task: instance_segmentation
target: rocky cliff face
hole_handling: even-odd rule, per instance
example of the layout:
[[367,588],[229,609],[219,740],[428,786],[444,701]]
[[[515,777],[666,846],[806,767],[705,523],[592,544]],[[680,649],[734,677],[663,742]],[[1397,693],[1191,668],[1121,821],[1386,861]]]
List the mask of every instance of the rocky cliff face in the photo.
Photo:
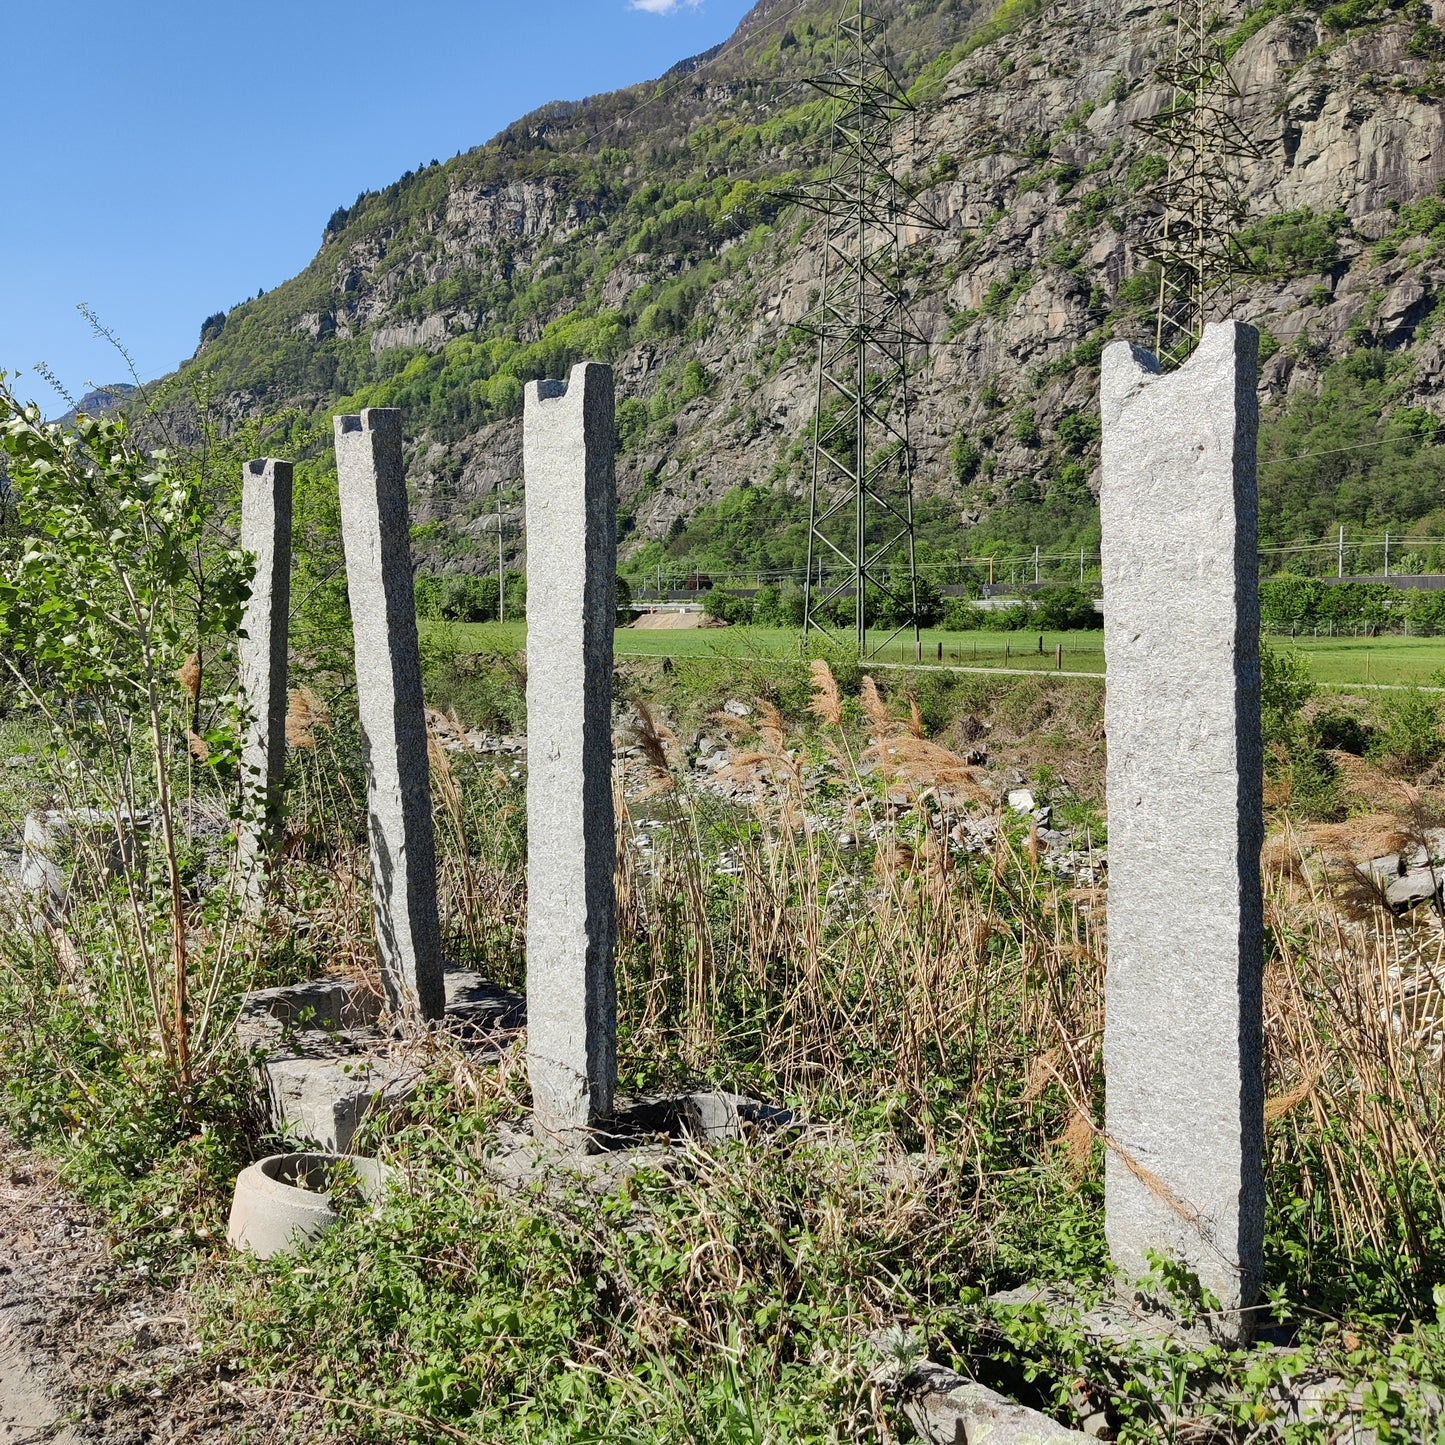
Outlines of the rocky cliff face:
[[[629,547],[670,534],[702,505],[743,484],[805,485],[800,444],[812,417],[812,352],[790,327],[807,313],[820,277],[821,227],[768,199],[768,181],[818,151],[817,120],[796,77],[821,68],[832,6],[818,1],[804,26],[777,0],[764,0],[715,59],[674,75],[646,108],[554,107],[522,122],[481,153],[413,177],[352,211],[305,275],[237,317],[199,354],[248,405],[326,407],[346,392],[368,405],[428,396],[426,416],[411,416],[418,521],[439,523],[424,543],[434,566],[485,567],[480,538],[495,525],[498,487],[514,524],[520,517],[520,440],[514,380],[474,358],[530,346],[523,374],[564,367],[579,344],[615,353],[621,399],[634,399],[619,473]],[[921,496],[961,520],[1013,517],[1013,533],[1045,542],[1084,535],[1093,524],[1096,354],[1108,336],[1150,341],[1149,296],[1134,249],[1139,190],[1158,165],[1136,124],[1168,100],[1152,73],[1173,38],[1168,7],[1149,1],[1056,0],[1016,26],[920,83],[917,129],[898,138],[898,163],[925,183],[923,199],[944,225],[909,235],[910,306],[921,335],[914,421]],[[1352,345],[1400,351],[1408,360],[1395,399],[1445,414],[1445,363],[1431,317],[1445,271],[1432,198],[1445,175],[1445,122],[1438,99],[1441,34],[1422,9],[1341,28],[1340,16],[1227,11],[1242,124],[1260,153],[1240,166],[1252,222],[1245,238],[1259,273],[1239,285],[1233,310],[1265,330],[1264,394],[1272,404],[1318,384],[1321,372]],[[895,61],[910,80],[985,19],[954,0],[885,4]],[[562,336],[570,318],[605,322],[579,342]],[[448,377],[461,400],[447,411]]]

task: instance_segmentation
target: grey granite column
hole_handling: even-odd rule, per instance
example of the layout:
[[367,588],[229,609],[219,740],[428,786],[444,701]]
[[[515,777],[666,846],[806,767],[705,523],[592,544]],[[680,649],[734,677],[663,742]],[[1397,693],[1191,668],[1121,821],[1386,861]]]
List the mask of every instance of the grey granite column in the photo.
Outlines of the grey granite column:
[[524,429],[528,591],[528,893],[527,950],[528,1062],[536,1131],[575,1143],[612,1111],[616,1080],[614,821],[611,786],[611,690],[616,601],[614,376],[605,364],[575,366],[568,383],[537,381],[527,387]]
[[264,897],[282,820],[286,738],[293,477],[293,464],[287,461],[265,459],[248,461],[243,468],[240,547],[257,558],[251,594],[245,609],[238,646],[239,683],[248,713],[241,758],[245,810],[238,835],[242,885],[250,911],[256,911]]
[[1106,1233],[1115,1264],[1128,1279],[1146,1274],[1150,1250],[1185,1263],[1228,1312],[1223,1332],[1239,1335],[1261,1284],[1264,1221],[1262,1026],[1263,935],[1260,856],[1263,833],[1259,647],[1256,460],[1258,332],[1230,322],[1208,326],[1196,354],[1177,372],[1162,376],[1153,355],[1121,342],[1106,348],[1102,364],[1103,480],[1101,498],[1107,694],[1109,865],[1105,1056],[1107,1104]]
[[354,636],[358,700],[368,786],[369,835],[376,937],[388,999],[394,1011],[436,1019],[445,1011],[429,767],[399,410],[369,409],[360,414],[334,418],[342,529]]

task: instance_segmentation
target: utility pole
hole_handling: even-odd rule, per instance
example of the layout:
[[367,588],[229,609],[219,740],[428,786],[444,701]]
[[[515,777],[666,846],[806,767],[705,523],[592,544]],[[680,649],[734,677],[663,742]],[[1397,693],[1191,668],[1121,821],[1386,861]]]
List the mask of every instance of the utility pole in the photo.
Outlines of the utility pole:
[[1387,579],[1390,574],[1390,535],[1387,529],[1384,536],[1384,575]]
[[1342,524],[1339,529],[1337,577],[1342,579],[1344,575],[1344,547],[1345,529]]
[[1155,80],[1172,88],[1172,100],[1156,115],[1135,123],[1167,156],[1167,173],[1139,194],[1150,219],[1137,247],[1141,255],[1159,265],[1154,352],[1166,370],[1182,366],[1199,343],[1205,321],[1230,311],[1228,292],[1233,278],[1250,270],[1235,237],[1246,216],[1239,161],[1262,159],[1262,151],[1233,117],[1241,95],[1231,75],[1211,0],[1175,0],[1173,57],[1156,68]]
[[1085,582],[1085,551],[1082,547],[1080,551],[1079,570],[1079,582],[1082,589]]
[[501,483],[499,478],[496,489],[497,511],[499,597],[498,602],[498,623],[505,623],[505,580],[503,542],[503,521]]
[[1034,555],[1034,583],[1037,587],[1040,582],[1040,547],[1036,544]]
[[[788,197],[820,214],[824,222],[823,268],[818,305],[799,325],[816,339],[816,393],[812,442],[805,627],[833,635],[827,620],[835,603],[852,593],[855,641],[859,656],[867,655],[870,595],[895,617],[905,618],[877,645],[882,647],[907,629],[919,640],[912,446],[910,436],[909,349],[927,345],[908,314],[902,263],[903,227],[942,229],[897,174],[893,136],[899,120],[911,119],[915,108],[881,54],[873,0],[854,0],[840,26],[842,55],[837,70],[810,83],[834,103],[826,177]],[[837,558],[837,575],[826,587],[821,580],[823,556]],[[820,581],[812,580],[816,556]]]

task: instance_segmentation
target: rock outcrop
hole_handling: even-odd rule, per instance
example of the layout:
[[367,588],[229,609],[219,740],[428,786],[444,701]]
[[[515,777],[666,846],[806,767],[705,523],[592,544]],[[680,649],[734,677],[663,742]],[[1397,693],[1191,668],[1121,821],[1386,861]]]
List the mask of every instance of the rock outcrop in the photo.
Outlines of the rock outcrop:
[[[619,462],[625,548],[666,534],[703,504],[744,483],[804,486],[801,448],[813,410],[812,349],[788,328],[808,312],[820,280],[822,233],[799,212],[765,203],[770,178],[812,161],[822,141],[805,130],[798,79],[827,63],[821,44],[842,3],[821,1],[801,19],[764,0],[714,58],[678,70],[663,88],[539,111],[480,151],[414,175],[354,208],[303,276],[243,309],[204,350],[209,363],[245,408],[325,407],[362,377],[434,369],[431,409],[413,422],[417,521],[443,523],[426,535],[430,564],[478,570],[495,562],[480,542],[501,487],[515,513],[520,477],[519,419],[484,420],[504,404],[445,392],[459,346],[538,342],[559,319],[615,312],[619,401],[637,398],[649,412]],[[919,82],[917,126],[898,133],[898,166],[913,173],[943,229],[912,232],[907,255],[911,312],[929,346],[919,355],[913,423],[922,493],[969,517],[1046,502],[1087,511],[1094,488],[1096,359],[1104,336],[1149,341],[1149,297],[1136,279],[1139,191],[1158,162],[1137,124],[1168,100],[1154,70],[1172,41],[1169,7],[1154,0],[1055,0],[1030,19]],[[1247,236],[1261,273],[1240,284],[1235,312],[1266,333],[1265,401],[1314,385],[1328,362],[1359,341],[1408,352],[1414,369],[1401,397],[1444,414],[1445,360],[1429,323],[1445,274],[1434,239],[1400,210],[1435,194],[1445,173],[1445,120],[1438,101],[1445,38],[1431,20],[1393,18],[1335,31],[1311,10],[1280,15],[1260,27],[1239,6],[1225,7],[1241,124],[1259,151],[1239,172],[1254,228]],[[958,0],[879,0],[896,64],[909,80],[981,21]],[[710,182],[698,201],[673,201],[664,181]],[[263,361],[271,332],[285,367]],[[698,384],[680,385],[689,362]]]

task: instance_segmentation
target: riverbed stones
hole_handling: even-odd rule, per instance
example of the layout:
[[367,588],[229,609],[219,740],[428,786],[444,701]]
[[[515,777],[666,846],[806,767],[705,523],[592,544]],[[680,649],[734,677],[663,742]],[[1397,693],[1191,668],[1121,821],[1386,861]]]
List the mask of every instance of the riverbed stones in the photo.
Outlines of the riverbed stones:
[[334,418],[342,531],[355,646],[357,691],[368,792],[368,814],[375,935],[389,1004],[395,1013],[432,1020],[441,1018],[445,1004],[427,737],[424,706],[399,410],[374,408]]
[[1182,1262],[1222,1304],[1224,1332],[1240,1334],[1261,1284],[1264,1221],[1262,1026],[1263,923],[1259,858],[1263,835],[1256,515],[1257,333],[1246,324],[1211,324],[1187,365],[1165,376],[1152,355],[1123,342],[1108,347],[1102,363],[1103,483],[1101,498],[1107,692],[1109,856],[1106,1076],[1106,1232],[1114,1262],[1126,1280],[1149,1273],[1151,1252]]
[[528,546],[528,899],[527,944],[528,1062],[536,1132],[570,1145],[586,1146],[592,1127],[612,1114],[616,1082],[615,914],[611,691],[616,604],[615,439],[613,374],[606,365],[587,363],[573,367],[569,381],[529,383],[525,399],[524,452]]
[[282,821],[286,734],[293,483],[293,463],[273,458],[248,461],[243,468],[240,545],[257,559],[251,593],[245,609],[238,645],[239,684],[248,709],[241,760],[245,805],[239,836],[239,851],[243,888],[253,912],[264,897]]

